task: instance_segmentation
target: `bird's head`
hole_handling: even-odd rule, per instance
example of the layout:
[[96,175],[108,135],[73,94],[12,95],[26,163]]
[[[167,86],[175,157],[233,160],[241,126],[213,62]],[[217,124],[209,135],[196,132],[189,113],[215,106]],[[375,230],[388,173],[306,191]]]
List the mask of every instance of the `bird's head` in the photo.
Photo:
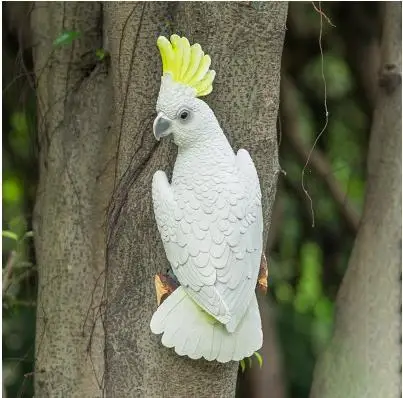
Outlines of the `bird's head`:
[[203,141],[220,129],[214,114],[210,107],[203,101],[197,98],[209,94],[212,90],[212,83],[216,73],[209,69],[211,62],[210,57],[204,54],[199,44],[191,46],[186,38],[172,35],[170,41],[161,36],[157,42],[161,55],[163,66],[163,74],[156,108],[158,115],[154,122],[153,129],[156,139],[172,134],[175,142],[179,147],[195,145]]

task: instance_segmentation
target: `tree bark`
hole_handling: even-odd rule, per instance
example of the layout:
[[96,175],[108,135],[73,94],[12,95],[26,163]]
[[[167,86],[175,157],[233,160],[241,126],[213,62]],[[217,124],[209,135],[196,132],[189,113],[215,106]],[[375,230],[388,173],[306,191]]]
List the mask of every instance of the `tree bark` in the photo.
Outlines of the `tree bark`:
[[356,398],[367,397],[372,398],[400,396],[401,392],[401,248],[402,241],[401,208],[401,148],[402,141],[401,124],[401,3],[395,2],[384,3],[381,68],[368,157],[367,189],[363,217],[351,256],[348,268],[338,295],[335,331],[331,343],[316,367],[310,398],[331,398],[342,397]]
[[[120,181],[113,198],[109,221],[107,282],[108,286],[108,306],[106,324],[107,337],[106,342],[107,367],[106,390],[108,396],[172,396],[227,397],[234,396],[238,364],[234,363],[222,364],[180,358],[172,351],[161,346],[160,337],[152,336],[149,330],[149,320],[156,307],[153,279],[156,272],[165,270],[168,266],[152,213],[150,191],[151,178],[155,170],[172,166],[176,150],[167,141],[157,146],[150,133],[152,118],[149,119],[148,128],[133,136],[133,124],[138,124],[141,115],[153,113],[160,80],[161,69],[157,52],[153,52],[151,65],[141,54],[155,47],[155,25],[161,17],[151,24],[154,30],[146,30],[146,22],[155,18],[157,5],[136,5],[134,15],[142,15],[143,25],[140,29],[137,55],[133,60],[133,70],[143,71],[132,84],[149,87],[140,99],[131,89],[132,94],[126,105],[129,114],[136,120],[122,129],[120,153],[118,165]],[[265,201],[266,228],[269,220],[268,214],[274,197],[278,169],[275,121],[277,113],[280,59],[285,28],[286,4],[274,3],[266,4],[259,10],[240,4],[177,3],[172,11],[173,26],[182,31],[194,42],[199,42],[211,55],[214,68],[218,74],[213,94],[207,100],[236,149],[242,146],[250,150],[260,172]],[[140,136],[144,136],[143,147],[138,151]],[[129,44],[136,38],[127,36]],[[120,26],[117,22],[109,26]],[[145,157],[140,161],[140,153]]]
[[[103,372],[103,357],[104,335],[97,309],[102,292],[104,271],[104,238],[105,210],[111,193],[111,182],[104,170],[113,154],[113,138],[108,129],[111,116],[111,80],[104,65],[97,65],[93,50],[102,47],[101,20],[102,12],[100,3],[54,2],[50,3],[35,3],[31,12],[31,22],[33,41],[33,53],[36,81],[38,117],[38,138],[40,149],[40,177],[33,221],[39,280],[38,284],[35,383],[35,397],[101,397],[100,385]],[[52,43],[64,31],[82,32],[82,37],[68,45],[55,48]]]
[[[35,3],[31,13],[38,106],[38,124],[40,147],[40,177],[34,221],[35,239],[39,273],[35,385],[36,396],[101,397],[169,397],[229,397],[235,394],[237,363],[223,364],[183,359],[161,345],[160,338],[151,334],[149,324],[156,302],[153,282],[155,273],[166,270],[168,265],[153,216],[150,191],[152,175],[158,169],[171,169],[176,155],[175,146],[167,141],[158,144],[151,133],[161,74],[161,65],[156,45],[157,35],[181,32],[193,42],[199,42],[212,57],[212,66],[217,72],[214,91],[207,99],[235,149],[243,147],[250,151],[259,172],[263,193],[266,237],[270,222],[270,214],[275,194],[278,169],[276,130],[281,57],[288,3],[158,3],[152,2],[68,3]],[[51,44],[64,31],[77,31],[82,35],[70,44],[56,48]],[[95,51],[101,47],[109,54],[104,61],[96,61]]]

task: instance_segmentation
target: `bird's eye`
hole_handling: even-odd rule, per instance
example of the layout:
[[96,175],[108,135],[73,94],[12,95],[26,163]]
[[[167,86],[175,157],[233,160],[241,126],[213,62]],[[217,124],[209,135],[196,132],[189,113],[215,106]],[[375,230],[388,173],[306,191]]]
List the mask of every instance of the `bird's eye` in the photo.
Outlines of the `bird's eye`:
[[180,118],[183,120],[187,120],[189,116],[189,112],[185,110],[183,110],[180,114]]
[[189,109],[183,108],[179,110],[177,114],[177,118],[181,124],[187,124],[192,118],[192,113]]

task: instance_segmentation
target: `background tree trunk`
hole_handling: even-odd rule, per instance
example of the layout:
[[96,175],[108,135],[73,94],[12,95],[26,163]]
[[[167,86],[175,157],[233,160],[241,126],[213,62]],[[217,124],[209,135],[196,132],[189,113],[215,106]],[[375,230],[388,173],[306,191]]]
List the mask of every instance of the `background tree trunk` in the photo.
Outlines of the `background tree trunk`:
[[368,173],[366,198],[364,212],[347,271],[338,295],[337,303],[336,326],[331,343],[316,367],[311,394],[311,398],[330,398],[343,397],[356,398],[367,397],[372,398],[400,396],[401,390],[401,247],[402,241],[401,226],[401,145],[402,141],[401,124],[401,3],[395,2],[384,3],[383,31],[381,65],[367,166]]
[[[103,172],[113,155],[113,135],[109,131],[111,116],[111,80],[104,65],[97,65],[94,50],[102,46],[102,12],[100,3],[68,3],[54,2],[50,3],[35,3],[31,11],[31,20],[33,39],[33,54],[36,78],[40,156],[40,178],[34,215],[34,230],[39,279],[37,309],[35,397],[101,397],[99,386],[103,372],[103,357],[104,337],[100,322],[94,324],[100,299],[104,266],[104,236],[105,212],[111,192],[111,185]],[[65,31],[76,31],[81,33],[81,40],[74,40],[71,44],[55,48],[52,42]]]
[[[152,213],[150,190],[152,174],[158,169],[171,169],[175,158],[175,146],[167,141],[157,144],[151,132],[161,75],[161,66],[155,42],[159,34],[180,33],[201,44],[211,56],[217,74],[214,93],[206,98],[236,150],[241,147],[248,149],[255,161],[263,190],[266,238],[275,194],[278,170],[276,126],[281,58],[287,11],[286,2],[250,3],[55,3],[35,3],[31,11],[31,18],[37,91],[40,156],[40,179],[34,218],[35,241],[39,274],[35,384],[37,396],[95,397],[168,396],[228,397],[234,395],[238,365],[234,363],[223,365],[181,358],[161,345],[159,337],[151,335],[149,322],[156,305],[153,279],[156,272],[165,270],[168,266]],[[68,45],[55,48],[52,42],[65,31],[77,31],[81,36]],[[102,47],[109,55],[102,61],[96,60],[95,51]]]

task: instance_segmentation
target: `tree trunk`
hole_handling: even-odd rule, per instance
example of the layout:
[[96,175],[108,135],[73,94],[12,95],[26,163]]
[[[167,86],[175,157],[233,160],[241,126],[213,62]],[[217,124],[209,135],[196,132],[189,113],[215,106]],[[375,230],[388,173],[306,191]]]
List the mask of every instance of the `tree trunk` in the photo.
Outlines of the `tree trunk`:
[[[151,334],[148,323],[155,308],[154,274],[169,268],[152,213],[151,196],[151,178],[156,169],[171,170],[176,154],[175,146],[167,141],[158,144],[151,133],[162,69],[156,45],[158,35],[179,32],[201,45],[212,56],[212,66],[217,72],[214,92],[207,99],[235,149],[243,147],[250,151],[259,172],[263,193],[266,234],[270,223],[270,213],[275,194],[278,169],[276,127],[281,56],[288,3],[174,3],[136,2],[49,3],[35,3],[31,16],[38,104],[38,123],[40,150],[40,179],[34,218],[35,241],[39,273],[35,385],[36,396],[87,397],[164,397],[225,397],[234,395],[238,363],[222,364],[183,359],[161,345],[160,338]],[[69,44],[55,48],[53,42],[64,31],[77,31],[81,35]],[[94,52],[101,47],[108,53],[104,60],[98,62]]]
[[[105,66],[96,64],[94,50],[102,46],[101,16],[102,12],[100,3],[54,2],[50,3],[35,3],[31,12],[31,23],[33,38],[33,53],[36,77],[38,120],[38,138],[40,149],[40,177],[34,214],[34,233],[39,277],[37,309],[36,355],[35,378],[35,397],[101,397],[99,385],[103,372],[103,361],[104,338],[100,319],[95,323],[103,285],[104,269],[104,236],[105,212],[111,193],[111,183],[104,172],[113,157],[113,135],[109,130],[111,115],[111,79]],[[54,49],[53,42],[64,31],[82,31],[82,37],[70,44]]]
[[384,8],[381,67],[369,150],[367,170],[367,187],[364,212],[347,271],[338,295],[335,331],[331,343],[316,367],[311,394],[311,398],[362,398],[396,397],[401,395],[401,248],[402,241],[401,208],[401,146],[402,142],[401,123],[401,2],[386,2]]

